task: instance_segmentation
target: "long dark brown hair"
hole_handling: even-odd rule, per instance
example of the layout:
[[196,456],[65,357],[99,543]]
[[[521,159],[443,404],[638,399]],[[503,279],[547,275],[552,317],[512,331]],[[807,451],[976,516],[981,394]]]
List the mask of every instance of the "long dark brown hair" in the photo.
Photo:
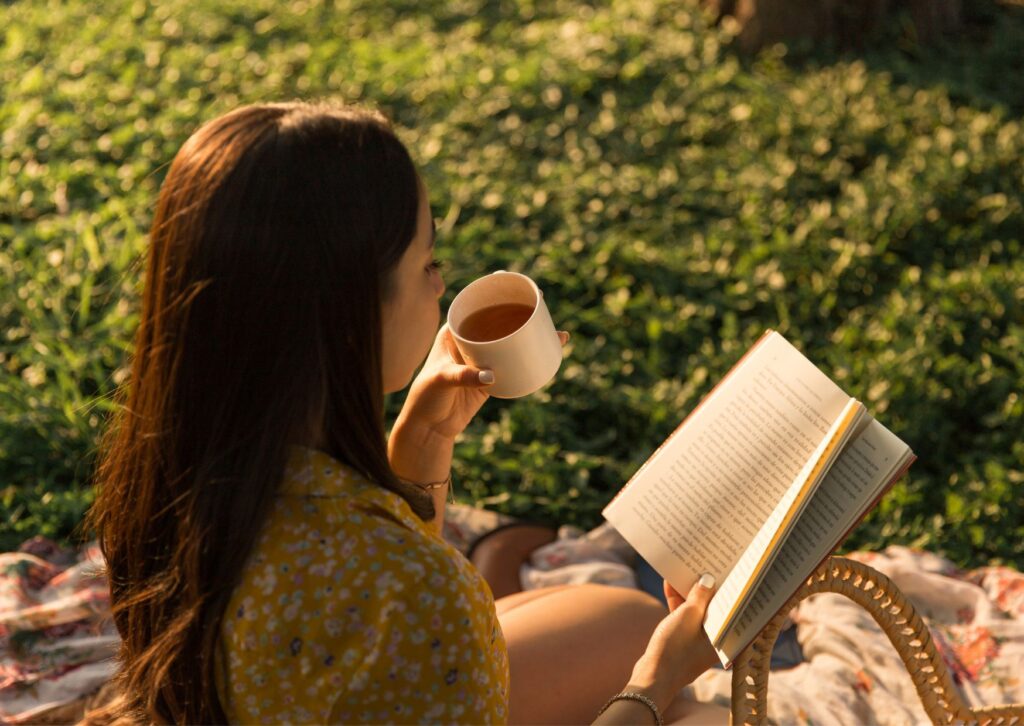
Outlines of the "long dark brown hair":
[[123,406],[107,435],[97,474],[98,494],[90,516],[108,565],[114,620],[123,639],[118,678],[122,699],[118,714],[133,720],[206,723],[227,721],[216,687],[215,657],[223,614],[282,480],[290,444],[316,440],[320,449],[406,499],[421,518],[434,516],[429,498],[395,478],[386,457],[381,361],[381,307],[391,272],[415,234],[420,183],[410,156],[381,115],[370,111],[301,104],[275,104],[244,107],[202,126],[179,150],[163,183],[151,233],[141,314]]

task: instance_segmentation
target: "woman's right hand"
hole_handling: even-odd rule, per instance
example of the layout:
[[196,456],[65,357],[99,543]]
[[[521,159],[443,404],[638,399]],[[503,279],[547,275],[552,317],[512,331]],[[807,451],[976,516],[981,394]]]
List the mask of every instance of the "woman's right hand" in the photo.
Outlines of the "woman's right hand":
[[666,580],[664,587],[670,612],[656,628],[643,655],[636,663],[627,690],[642,689],[664,710],[680,690],[718,662],[718,658],[703,628],[703,621],[708,605],[715,591],[713,576],[705,575],[694,584],[684,599]]

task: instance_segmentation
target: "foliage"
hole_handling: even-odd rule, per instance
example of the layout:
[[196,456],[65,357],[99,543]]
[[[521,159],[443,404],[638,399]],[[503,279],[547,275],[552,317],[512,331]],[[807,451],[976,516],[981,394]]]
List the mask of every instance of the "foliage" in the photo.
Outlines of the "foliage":
[[441,227],[450,298],[483,271],[504,268],[527,272],[540,281],[555,317],[573,336],[558,382],[527,400],[489,402],[460,445],[455,475],[460,497],[530,518],[594,525],[608,499],[767,326],[780,330],[915,448],[921,459],[847,544],[855,548],[902,542],[935,549],[966,565],[994,559],[1024,564],[1024,400],[1024,257],[1022,251],[1024,156],[1020,96],[998,96],[999,83],[1021,86],[1005,68],[1006,50],[1024,43],[1024,21],[1006,11],[992,19],[997,52],[973,54],[968,40],[941,55],[915,49],[857,59],[817,58],[790,65],[780,45],[747,62],[731,54],[729,27],[714,27],[696,7],[650,0],[600,3],[467,0],[373,3],[356,0],[67,3],[27,0],[0,6],[0,272],[0,493],[4,506],[0,548],[33,534],[67,536],[89,503],[92,460],[137,319],[138,260],[164,167],[197,124],[244,102],[328,97],[379,105],[395,119],[422,168]]

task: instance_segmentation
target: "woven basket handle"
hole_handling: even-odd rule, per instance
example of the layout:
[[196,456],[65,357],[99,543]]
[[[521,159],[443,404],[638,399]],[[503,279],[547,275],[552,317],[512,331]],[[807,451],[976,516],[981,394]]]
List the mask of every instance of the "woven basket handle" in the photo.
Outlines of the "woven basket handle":
[[731,723],[748,725],[763,724],[767,722],[767,690],[771,653],[781,627],[790,610],[806,597],[821,592],[840,593],[867,609],[891,641],[910,674],[926,712],[934,724],[976,723],[1004,726],[1024,724],[1024,703],[971,709],[955,687],[922,619],[890,579],[867,565],[841,557],[830,557],[807,579],[733,664]]

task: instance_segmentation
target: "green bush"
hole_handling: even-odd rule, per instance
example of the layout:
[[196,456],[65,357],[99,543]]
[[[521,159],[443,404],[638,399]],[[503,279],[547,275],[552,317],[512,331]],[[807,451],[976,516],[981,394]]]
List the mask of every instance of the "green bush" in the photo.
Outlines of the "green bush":
[[1020,97],[998,91],[1022,87],[1006,66],[1009,49],[1024,44],[1024,22],[1008,10],[993,16],[989,48],[966,39],[939,52],[891,50],[856,59],[814,58],[791,64],[780,45],[747,62],[729,51],[729,34],[692,6],[643,0],[598,5],[471,0],[389,3],[292,1],[62,3],[27,0],[0,8],[0,241],[0,418],[0,549],[35,533],[67,537],[91,499],[91,464],[137,319],[138,264],[160,179],[175,150],[200,123],[244,102],[323,97],[376,104],[391,114],[421,165],[441,227],[441,256],[449,262],[447,299],[481,272],[503,268],[525,271],[540,281],[555,317],[573,336],[559,380],[546,391],[518,402],[490,401],[460,444],[455,474],[459,497],[522,516],[592,526],[609,498],[767,326],[777,328],[913,446],[921,459],[847,544],[867,548],[898,542],[935,549],[966,565],[992,560],[1024,564],[1024,401],[1024,262],[1022,256],[1024,153]]

